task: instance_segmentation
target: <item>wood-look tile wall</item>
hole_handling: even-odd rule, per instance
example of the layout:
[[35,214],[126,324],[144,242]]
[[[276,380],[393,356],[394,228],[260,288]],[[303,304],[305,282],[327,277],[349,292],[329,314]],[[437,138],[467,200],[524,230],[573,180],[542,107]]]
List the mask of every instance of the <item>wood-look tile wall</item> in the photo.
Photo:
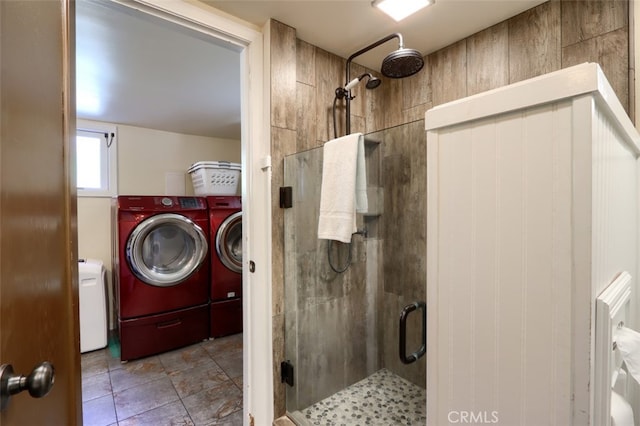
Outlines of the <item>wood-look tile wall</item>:
[[[377,312],[375,298],[368,289],[370,281],[365,280],[367,261],[365,244],[363,238],[355,238],[351,247],[339,244],[328,245],[328,241],[317,238],[320,197],[320,186],[323,163],[322,149],[312,149],[285,158],[285,182],[293,188],[294,207],[284,211],[286,252],[285,257],[285,286],[286,302],[284,306],[286,359],[292,362],[295,373],[295,387],[286,387],[287,409],[291,412],[303,409],[343,389],[346,385],[360,380],[379,369],[377,345],[362,337],[375,333],[376,328],[368,318],[369,314]],[[331,247],[333,263],[337,268],[344,264],[347,253],[351,250],[352,257],[350,266],[343,274],[332,271],[327,261],[327,250]]]
[[271,49],[271,126],[272,190],[272,299],[273,366],[274,388],[274,414],[278,417],[284,414],[285,404],[285,388],[280,382],[280,362],[284,360],[284,337],[285,321],[283,308],[284,300],[284,215],[279,206],[279,188],[283,185],[284,177],[283,159],[287,155],[296,152],[297,105],[296,84],[296,32],[293,28],[272,20],[269,30]]
[[[423,99],[410,105],[406,104],[412,93],[416,93],[414,77],[400,80],[404,104],[401,110],[388,107],[387,114],[401,118],[392,121],[397,124],[423,118],[425,111],[433,106],[588,61],[600,64],[625,109],[629,111],[629,75],[630,68],[629,49],[628,0],[552,0],[426,56],[425,68],[417,75],[424,82]],[[393,97],[387,94],[385,101],[390,106],[394,104]]]
[[[355,91],[356,98],[352,103],[352,131],[372,132],[422,119],[426,110],[436,105],[587,61],[599,62],[625,109],[633,115],[630,109],[629,10],[629,0],[551,0],[530,10],[426,56],[424,69],[414,76],[399,80],[383,79],[383,85],[376,90],[365,90],[364,85],[359,85]],[[284,358],[283,270],[283,214],[278,205],[278,192],[283,180],[283,156],[320,146],[334,136],[331,109],[335,88],[343,85],[345,60],[296,38],[295,29],[273,20],[270,27],[271,53],[271,108],[273,180],[272,188],[273,206],[273,304],[275,415],[279,416],[285,413],[284,388],[279,379],[279,363]],[[344,109],[338,108],[338,135],[343,133]],[[394,253],[384,253],[384,262],[398,262],[403,260],[393,258]],[[417,146],[415,156],[423,155],[423,146]],[[354,64],[353,75],[364,69]],[[425,260],[426,252],[416,256]]]

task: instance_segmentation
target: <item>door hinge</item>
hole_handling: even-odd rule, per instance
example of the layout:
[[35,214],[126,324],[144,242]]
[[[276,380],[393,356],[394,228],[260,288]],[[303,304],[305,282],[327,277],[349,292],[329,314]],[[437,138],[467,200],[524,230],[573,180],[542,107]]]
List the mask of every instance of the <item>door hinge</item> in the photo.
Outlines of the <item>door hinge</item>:
[[281,362],[281,383],[286,383],[293,388],[294,384],[294,368],[288,359],[287,361]]
[[284,187],[280,187],[280,198],[279,202],[280,208],[290,208],[293,206],[292,193],[292,188],[291,186],[288,186]]

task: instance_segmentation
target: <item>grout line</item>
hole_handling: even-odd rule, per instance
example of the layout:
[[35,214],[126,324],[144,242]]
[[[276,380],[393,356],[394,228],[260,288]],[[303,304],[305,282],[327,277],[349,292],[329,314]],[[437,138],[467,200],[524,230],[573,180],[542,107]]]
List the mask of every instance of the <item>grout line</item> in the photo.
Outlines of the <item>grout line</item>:
[[[141,416],[149,412],[179,401],[187,414],[188,418],[195,424],[192,414],[188,409],[178,391],[170,376],[164,363],[160,357],[161,354],[152,356],[156,357],[163,371],[164,377],[150,380],[122,390],[123,391],[142,385],[165,379],[169,379],[178,399],[162,405],[122,419],[119,418],[118,412],[115,400],[115,394],[112,376],[113,372],[123,368],[122,364],[117,368],[112,369],[110,362],[110,354],[106,351],[109,349],[103,349],[102,355],[107,367],[106,372],[108,375],[111,392],[99,397],[111,396],[115,418],[115,424],[136,416]],[[204,342],[200,342],[192,346],[199,345],[206,352],[206,357],[212,361],[224,374],[227,379],[218,385],[220,385],[231,382],[241,393],[244,389],[236,383],[222,366],[218,363],[214,357],[214,353],[209,352],[204,346]],[[234,344],[229,350],[216,351],[215,357],[220,358],[227,358],[234,355],[243,356],[243,351],[238,352],[237,348]],[[230,413],[221,419],[230,417],[243,410],[242,399],[239,409]],[[196,365],[189,365],[185,370],[197,367]],[[211,389],[203,389],[199,392],[205,392]],[[83,405],[88,402],[83,400]],[[182,349],[190,348],[190,345]],[[98,355],[87,355],[93,357]],[[192,396],[188,394],[185,398]],[[92,398],[90,401],[98,398]],[[89,377],[97,375],[95,374]]]

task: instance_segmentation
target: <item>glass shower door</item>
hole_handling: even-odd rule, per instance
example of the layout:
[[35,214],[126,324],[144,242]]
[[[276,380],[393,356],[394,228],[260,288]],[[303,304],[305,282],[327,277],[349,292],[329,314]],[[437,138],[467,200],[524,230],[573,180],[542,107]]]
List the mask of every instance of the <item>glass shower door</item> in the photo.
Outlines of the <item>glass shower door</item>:
[[[317,232],[322,172],[322,147],[285,157],[285,185],[292,188],[293,207],[285,210],[285,350],[287,363],[293,368],[292,385],[286,387],[287,412],[296,423],[332,425],[388,424],[424,425],[426,421],[425,377],[426,356],[408,364],[403,363],[400,344],[403,337],[405,362],[416,357],[423,342],[422,317],[426,286],[426,140],[423,121],[405,125],[366,135],[366,153],[369,211],[357,218],[359,234],[353,235],[351,245],[317,239]],[[350,256],[350,265],[343,274],[335,272],[328,262],[329,255],[334,265],[345,266]],[[401,313],[406,306],[410,306],[401,322]]]

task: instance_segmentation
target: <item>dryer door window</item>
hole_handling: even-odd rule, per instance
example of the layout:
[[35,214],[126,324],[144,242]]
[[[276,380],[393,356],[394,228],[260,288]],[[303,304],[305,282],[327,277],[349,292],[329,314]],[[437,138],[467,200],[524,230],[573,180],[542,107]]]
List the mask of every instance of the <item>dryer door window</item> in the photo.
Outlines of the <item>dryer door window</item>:
[[127,260],[132,271],[139,279],[148,284],[161,287],[166,287],[176,285],[184,281],[196,271],[207,257],[208,247],[205,233],[199,226],[189,219],[179,214],[168,213],[153,216],[139,224],[133,231],[128,240],[126,248]]
[[238,273],[242,273],[242,212],[236,212],[227,218],[220,226],[217,232],[215,241],[216,251],[221,262],[229,269]]

